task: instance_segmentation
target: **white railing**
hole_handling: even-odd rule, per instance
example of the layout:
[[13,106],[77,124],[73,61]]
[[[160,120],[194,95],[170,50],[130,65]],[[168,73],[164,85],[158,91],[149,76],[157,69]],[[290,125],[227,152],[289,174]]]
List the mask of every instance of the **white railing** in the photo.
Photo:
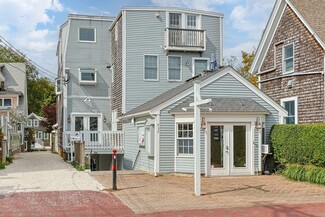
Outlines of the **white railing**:
[[75,141],[78,141],[85,142],[85,149],[87,150],[98,151],[113,151],[111,150],[115,149],[118,151],[123,151],[124,149],[124,132],[122,131],[107,131],[101,132],[97,131],[81,132],[74,132],[68,131],[64,133],[63,149],[64,149],[68,152],[72,151],[73,153],[73,148],[71,144]]
[[200,51],[204,51],[205,49],[206,44],[205,37],[205,30],[187,29],[166,28],[165,49],[170,50],[187,50]]

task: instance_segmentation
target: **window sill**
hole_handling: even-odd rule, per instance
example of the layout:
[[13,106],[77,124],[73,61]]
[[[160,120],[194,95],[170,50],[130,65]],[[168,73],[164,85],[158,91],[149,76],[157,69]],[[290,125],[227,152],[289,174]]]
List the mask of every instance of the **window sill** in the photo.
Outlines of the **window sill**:
[[157,80],[151,79],[150,79],[144,79],[145,82],[159,82],[158,78]]
[[185,155],[176,155],[176,158],[194,158],[194,155],[192,154],[187,154],[189,155],[183,154]]
[[79,81],[79,85],[84,85],[95,86],[97,83],[98,82],[86,81]]

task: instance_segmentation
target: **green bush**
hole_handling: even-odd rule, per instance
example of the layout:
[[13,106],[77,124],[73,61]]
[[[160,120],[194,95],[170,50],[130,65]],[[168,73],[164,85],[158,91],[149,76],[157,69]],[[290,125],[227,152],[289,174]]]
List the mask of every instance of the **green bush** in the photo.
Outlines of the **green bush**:
[[11,164],[13,161],[13,157],[11,156],[7,156],[6,158],[6,162],[7,164]]
[[84,171],[85,169],[85,167],[77,162],[75,161],[74,161],[71,163],[73,167],[77,169],[79,171]]
[[0,163],[0,170],[3,169],[5,169],[6,165],[5,163],[1,162]]
[[325,185],[325,168],[322,168],[311,165],[309,165],[289,164],[285,170],[283,175],[289,179],[299,181],[305,181],[318,184]]
[[311,164],[320,167],[325,167],[325,124],[304,124],[300,125],[274,125],[271,132],[271,143],[273,148],[274,158],[276,162],[283,166],[290,163],[295,165],[295,163],[304,165]]

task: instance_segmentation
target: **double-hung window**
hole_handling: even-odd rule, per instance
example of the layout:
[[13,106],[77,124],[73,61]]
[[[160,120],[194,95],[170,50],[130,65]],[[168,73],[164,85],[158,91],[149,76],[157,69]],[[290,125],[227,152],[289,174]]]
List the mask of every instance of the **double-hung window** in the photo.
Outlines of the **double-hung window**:
[[283,55],[284,59],[283,61],[284,73],[289,73],[294,71],[294,46],[293,44],[289,44],[285,46],[284,47],[284,53]]
[[284,118],[284,123],[287,124],[298,124],[298,102],[297,97],[291,97],[289,98],[281,99],[281,104],[287,111],[288,112],[288,116]]
[[34,119],[34,127],[39,127],[39,121],[36,119]]
[[177,56],[168,56],[168,80],[171,81],[180,81],[181,79],[181,57]]
[[176,132],[177,140],[177,150],[179,155],[184,155],[193,154],[193,124],[191,123],[177,123],[177,134]]
[[79,68],[79,84],[90,85],[95,85],[97,82],[97,70],[92,68]]
[[157,81],[158,79],[158,56],[152,55],[145,55],[144,58],[144,80],[148,80]]
[[79,41],[82,42],[96,42],[96,29],[94,28],[84,28],[80,27],[79,30]]
[[29,127],[32,127],[33,123],[32,125],[32,120],[30,118],[27,123],[28,128]]

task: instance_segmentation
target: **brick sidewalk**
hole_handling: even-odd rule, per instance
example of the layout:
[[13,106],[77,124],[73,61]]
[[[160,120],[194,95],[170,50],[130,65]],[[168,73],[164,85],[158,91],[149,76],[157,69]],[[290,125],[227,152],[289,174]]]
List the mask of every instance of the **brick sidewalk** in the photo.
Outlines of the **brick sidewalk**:
[[[170,211],[204,209],[231,208],[257,206],[261,206],[305,204],[318,204],[325,203],[325,187],[312,184],[289,181],[279,175],[265,176],[231,177],[217,178],[202,178],[202,191],[203,195],[200,197],[193,196],[193,177],[185,176],[166,176],[154,177],[145,173],[131,174],[119,172],[117,186],[119,190],[112,193],[137,214]],[[111,172],[92,172],[91,175],[107,188],[111,188],[112,184]]]

